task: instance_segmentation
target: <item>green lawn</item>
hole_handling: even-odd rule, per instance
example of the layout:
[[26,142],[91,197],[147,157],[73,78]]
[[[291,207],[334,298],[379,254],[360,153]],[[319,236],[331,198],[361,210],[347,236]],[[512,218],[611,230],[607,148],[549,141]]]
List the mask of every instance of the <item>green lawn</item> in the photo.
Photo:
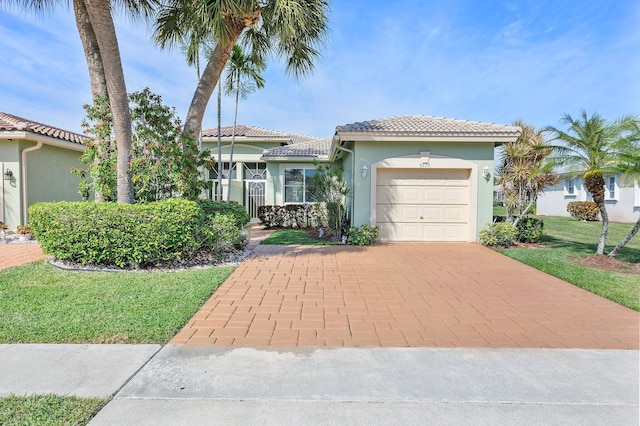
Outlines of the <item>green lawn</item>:
[[314,239],[310,237],[308,231],[300,230],[283,229],[274,231],[271,235],[261,242],[261,244],[270,245],[329,245],[336,244],[336,242]]
[[[568,260],[573,257],[589,257],[595,254],[601,226],[601,222],[582,222],[568,217],[541,217],[544,221],[543,247],[527,248],[514,248],[498,250],[503,254],[599,295],[635,310],[640,311],[640,276],[636,274],[628,274],[603,271],[582,266]],[[632,228],[634,224],[610,223],[605,253],[609,252]],[[640,238],[636,236],[621,250],[616,258],[623,261],[636,263],[640,262]]]
[[37,396],[12,396],[0,398],[0,424],[5,426],[22,425],[86,425],[90,420],[108,401],[101,399],[78,398],[70,396],[39,395]]
[[223,267],[177,272],[74,272],[62,271],[44,262],[41,261],[0,271],[0,343],[165,343],[185,324],[235,268]]

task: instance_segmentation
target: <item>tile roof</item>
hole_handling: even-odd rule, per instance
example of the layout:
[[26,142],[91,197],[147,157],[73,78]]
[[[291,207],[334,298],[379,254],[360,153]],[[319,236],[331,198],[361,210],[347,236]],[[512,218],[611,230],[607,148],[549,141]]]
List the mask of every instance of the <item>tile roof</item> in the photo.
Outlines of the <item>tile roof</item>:
[[[253,126],[241,125],[236,125],[236,137],[247,137],[270,138],[286,138],[290,136],[288,133],[280,132]],[[202,137],[217,137],[218,133],[217,128],[213,128],[211,129],[206,129],[202,131]],[[221,128],[221,137],[232,137],[233,126],[226,126]]]
[[0,131],[18,131],[31,132],[37,134],[51,137],[82,145],[89,138],[83,135],[65,130],[52,126],[29,120],[21,117],[6,113],[0,111]]
[[280,157],[316,157],[314,158],[328,157],[332,141],[331,137],[322,139],[299,135],[291,135],[299,137],[301,141],[303,137],[306,141],[294,143],[284,146],[277,147],[264,151],[263,156],[267,158]]
[[383,118],[369,121],[357,122],[336,127],[336,133],[365,133],[389,136],[493,136],[518,136],[521,131],[520,127],[447,118],[421,115],[405,115]]

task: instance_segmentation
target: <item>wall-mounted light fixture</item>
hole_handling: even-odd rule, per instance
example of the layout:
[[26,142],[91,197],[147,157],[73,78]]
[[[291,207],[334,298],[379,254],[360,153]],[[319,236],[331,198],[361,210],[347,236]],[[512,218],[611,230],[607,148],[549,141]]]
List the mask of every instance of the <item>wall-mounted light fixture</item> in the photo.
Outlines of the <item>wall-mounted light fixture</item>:
[[485,180],[489,181],[491,176],[490,172],[489,171],[489,167],[487,166],[485,166],[483,170],[483,176]]
[[13,172],[11,170],[7,169],[4,174],[4,180],[11,181],[13,176]]
[[364,164],[361,169],[361,174],[364,179],[367,176],[368,168],[366,164]]

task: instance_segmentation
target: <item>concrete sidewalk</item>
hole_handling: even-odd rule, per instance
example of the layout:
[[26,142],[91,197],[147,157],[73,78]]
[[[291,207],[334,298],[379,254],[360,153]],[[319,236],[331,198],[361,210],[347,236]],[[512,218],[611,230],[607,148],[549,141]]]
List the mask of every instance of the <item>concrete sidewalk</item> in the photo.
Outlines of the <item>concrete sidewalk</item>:
[[526,424],[637,425],[639,417],[638,396],[638,351],[626,350],[409,348],[260,349],[203,345],[167,345],[140,371],[92,421],[91,425],[181,425],[204,424],[229,425],[307,425],[372,424],[378,425],[459,424]]
[[44,394],[71,395],[93,398],[108,398],[115,394],[161,347],[160,345],[134,345],[116,344],[110,345],[88,344],[0,344],[0,396]]

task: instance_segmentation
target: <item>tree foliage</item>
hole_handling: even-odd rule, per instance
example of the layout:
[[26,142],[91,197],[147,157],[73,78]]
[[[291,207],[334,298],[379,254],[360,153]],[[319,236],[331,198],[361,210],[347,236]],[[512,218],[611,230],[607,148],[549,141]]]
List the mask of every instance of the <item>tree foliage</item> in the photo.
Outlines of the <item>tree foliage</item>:
[[608,230],[608,216],[605,203],[605,184],[603,175],[612,171],[611,165],[619,155],[615,148],[621,141],[628,137],[637,127],[638,120],[636,116],[628,115],[611,122],[596,113],[589,116],[586,111],[582,110],[579,117],[574,119],[571,115],[565,114],[561,121],[567,126],[567,130],[561,130],[551,126],[545,128],[552,136],[552,141],[557,143],[550,146],[554,154],[553,161],[555,165],[565,166],[570,174],[579,176],[584,179],[586,188],[592,196],[593,200],[598,206],[602,220],[602,228],[596,254],[603,254]]
[[554,184],[558,181],[557,175],[551,171],[545,161],[551,152],[544,141],[541,130],[537,130],[522,120],[518,120],[513,124],[523,129],[520,135],[515,141],[506,143],[502,147],[502,153],[497,171],[498,175],[498,183],[502,188],[505,196],[504,200],[507,212],[507,221],[516,226],[535,204],[539,194],[543,192],[545,188]]
[[[130,170],[134,187],[134,198],[136,202],[147,202],[173,197],[179,197],[195,200],[208,185],[201,178],[198,168],[209,168],[212,163],[207,153],[200,153],[197,143],[191,134],[183,131],[181,122],[174,109],[163,105],[160,96],[154,94],[147,89],[129,94],[133,133]],[[86,105],[87,117],[83,124],[86,133],[94,137],[88,144],[82,159],[89,172],[90,181],[81,181],[81,194],[86,197],[89,189],[100,188],[107,201],[115,201],[115,143],[111,134],[111,117],[108,103],[105,98],[98,97],[92,106]]]
[[316,164],[316,172],[311,178],[311,182],[308,190],[315,200],[324,204],[326,209],[328,226],[334,238],[339,239],[348,233],[349,223],[345,202],[349,192],[348,186],[344,179],[344,175],[342,165],[338,163],[331,163],[329,164]]

